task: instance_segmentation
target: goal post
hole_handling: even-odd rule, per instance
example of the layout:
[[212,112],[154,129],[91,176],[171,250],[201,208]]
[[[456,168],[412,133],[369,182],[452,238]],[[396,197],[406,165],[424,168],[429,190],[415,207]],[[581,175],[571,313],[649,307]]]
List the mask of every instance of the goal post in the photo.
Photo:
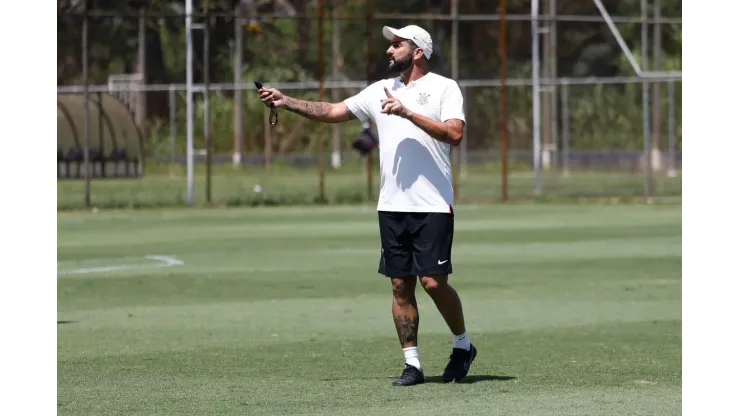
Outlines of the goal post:
[[[642,90],[644,157],[644,169],[645,173],[644,188],[644,195],[647,201],[651,199],[654,187],[653,180],[652,152],[653,148],[650,121],[650,110],[649,83],[657,81],[680,81],[682,75],[680,71],[672,72],[650,71],[647,62],[647,21],[648,7],[647,0],[641,0],[642,22],[641,40],[642,46],[641,62],[638,62],[619,31],[609,13],[601,0],[592,0],[594,4],[629,63],[637,77],[641,78]],[[532,86],[533,90],[532,119],[533,160],[535,175],[534,194],[539,197],[541,193],[542,147],[541,129],[541,99],[540,95],[543,90],[541,83],[540,64],[540,44],[539,35],[544,32],[540,27],[539,19],[540,15],[539,4],[541,0],[531,0],[532,50]],[[559,80],[549,80],[557,85]]]

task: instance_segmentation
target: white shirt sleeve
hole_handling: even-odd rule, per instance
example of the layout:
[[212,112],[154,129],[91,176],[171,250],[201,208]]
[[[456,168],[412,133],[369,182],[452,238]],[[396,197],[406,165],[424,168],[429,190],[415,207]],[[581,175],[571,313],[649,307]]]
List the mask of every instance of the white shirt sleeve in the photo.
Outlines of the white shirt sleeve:
[[372,95],[368,92],[374,84],[372,84],[365,88],[357,94],[346,99],[344,101],[348,108],[360,121],[364,122],[373,117],[371,113],[368,97]]
[[461,90],[456,82],[452,81],[448,85],[442,95],[441,108],[441,121],[444,122],[450,119],[458,119],[466,122],[465,118],[463,96]]

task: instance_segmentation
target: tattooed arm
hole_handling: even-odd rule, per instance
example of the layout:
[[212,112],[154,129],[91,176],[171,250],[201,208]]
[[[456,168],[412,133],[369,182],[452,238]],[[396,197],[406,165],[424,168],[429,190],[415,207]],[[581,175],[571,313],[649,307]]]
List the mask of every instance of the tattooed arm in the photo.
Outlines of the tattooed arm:
[[337,123],[351,120],[356,118],[353,113],[348,110],[347,106],[343,103],[334,103],[322,102],[306,101],[284,96],[285,103],[283,108],[290,111],[315,121],[319,121],[329,123]]
[[310,101],[306,101],[286,96],[276,89],[264,88],[259,91],[262,102],[266,105],[272,104],[278,108],[282,108],[312,120],[328,123],[337,123],[356,119],[355,115],[351,112],[343,102],[339,103],[334,103]]

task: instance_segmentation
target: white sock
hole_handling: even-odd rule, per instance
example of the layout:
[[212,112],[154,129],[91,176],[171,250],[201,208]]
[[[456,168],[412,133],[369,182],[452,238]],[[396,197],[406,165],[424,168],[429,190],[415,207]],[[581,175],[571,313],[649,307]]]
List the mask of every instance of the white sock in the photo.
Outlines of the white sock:
[[463,334],[459,335],[453,335],[453,348],[461,348],[466,350],[470,350],[470,340],[466,331]]
[[403,349],[406,364],[411,365],[421,370],[421,366],[419,358],[418,347],[409,347]]

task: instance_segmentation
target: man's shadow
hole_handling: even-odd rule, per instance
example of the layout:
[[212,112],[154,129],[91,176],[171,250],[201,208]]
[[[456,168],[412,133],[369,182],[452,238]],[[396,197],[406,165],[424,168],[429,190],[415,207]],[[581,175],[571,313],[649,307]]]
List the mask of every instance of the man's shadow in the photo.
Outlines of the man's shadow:
[[[505,381],[514,380],[517,378],[513,376],[489,375],[468,375],[461,381],[455,383],[458,384],[470,384],[489,381]],[[441,376],[425,376],[425,383],[433,383],[444,384],[441,379]],[[321,378],[321,381],[340,381],[344,380],[357,379],[358,377],[354,376],[350,377],[339,377]],[[386,379],[391,380],[396,378],[396,376],[370,376],[368,377],[359,377],[361,379]]]
[[[444,188],[444,185],[449,181],[437,167],[437,163],[430,151],[426,148],[417,140],[410,138],[404,138],[398,145],[394,159],[393,172],[396,175],[397,185],[403,192],[412,187],[420,177],[424,177],[432,186]],[[403,155],[413,155],[415,160],[404,160]]]
[[[462,380],[455,384],[470,384],[487,381],[507,381],[517,379],[513,376],[489,375],[468,375]],[[426,376],[425,379],[425,383],[443,383],[440,376]]]

